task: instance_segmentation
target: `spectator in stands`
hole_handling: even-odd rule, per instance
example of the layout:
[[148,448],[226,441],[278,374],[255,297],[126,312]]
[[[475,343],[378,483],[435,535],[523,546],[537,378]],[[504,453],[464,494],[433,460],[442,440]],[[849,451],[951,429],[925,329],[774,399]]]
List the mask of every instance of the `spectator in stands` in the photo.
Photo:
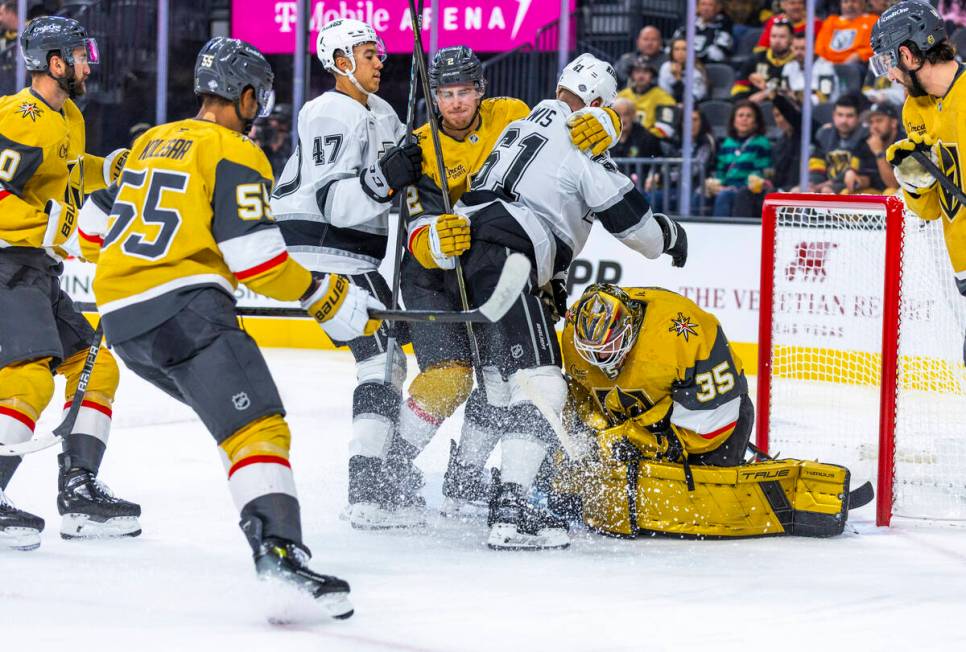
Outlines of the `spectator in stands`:
[[890,194],[898,190],[898,183],[895,177],[892,165],[887,162],[885,154],[887,148],[896,141],[906,137],[902,130],[899,111],[897,106],[888,102],[881,102],[872,106],[869,115],[869,135],[866,142],[875,158],[878,173],[881,180],[883,190]]
[[[805,0],[780,0],[781,12],[771,17],[765,22],[763,30],[756,47],[756,51],[763,51],[769,47],[772,25],[777,21],[786,21],[791,23],[795,33],[805,33],[807,16]],[[816,35],[820,32],[823,21],[816,17],[814,21],[814,31]]]
[[[960,28],[966,26],[966,6],[964,6],[963,0],[940,0],[937,9],[944,20],[947,34],[951,35]],[[963,53],[958,53],[962,57]],[[887,6],[891,6],[892,2]],[[935,2],[931,3],[935,6]]]
[[18,63],[19,50],[18,45],[18,17],[17,0],[4,0],[0,5],[0,95],[8,95],[16,93],[19,89],[16,88],[16,70]]
[[802,114],[799,105],[789,91],[777,94],[773,100],[773,117],[780,134],[774,143],[772,151],[773,159],[773,172],[771,178],[765,182],[765,192],[776,191],[797,191],[800,180],[801,125]]
[[[792,47],[794,58],[783,66],[781,75],[782,79],[781,87],[792,92],[800,104],[803,100],[805,83],[804,72],[804,66],[806,51],[806,39],[803,33],[793,34]],[[812,67],[812,102],[818,104],[828,102],[834,102],[839,96],[839,83],[833,64],[817,56],[814,60]]]
[[[881,15],[884,11],[896,3],[898,0],[869,0],[869,11],[877,16]],[[961,2],[961,0],[956,0],[957,2]]]
[[762,52],[757,52],[744,64],[732,89],[732,96],[736,99],[749,99],[755,103],[763,101],[780,86],[783,68],[794,56],[791,49],[792,41],[792,25],[787,21],[783,20],[772,23],[769,49]]
[[[692,113],[692,144],[691,163],[692,186],[691,215],[704,215],[703,207],[707,203],[701,191],[704,180],[711,175],[717,148],[708,119],[696,108]],[[662,185],[664,181],[660,170],[652,170],[645,183],[645,188],[652,206],[659,211],[663,211],[665,206],[664,202],[667,197],[667,210],[673,212],[678,211],[680,167],[669,167],[669,187],[665,189]],[[682,147],[680,138],[661,141],[662,156],[669,157],[682,157]],[[679,123],[677,132],[681,132]]]
[[860,122],[860,99],[853,93],[842,95],[835,103],[832,123],[824,126],[817,132],[813,149],[809,162],[810,192],[853,194],[867,189],[884,187],[879,175],[875,156],[866,141],[867,135]]
[[[731,56],[734,49],[734,39],[732,34],[733,24],[732,19],[722,12],[721,0],[698,0],[696,9],[695,36],[694,45],[696,58],[704,63],[719,62],[726,62]],[[673,33],[672,40],[684,39],[686,45],[686,26],[681,26]],[[673,59],[673,42],[672,44],[672,61]]]
[[733,20],[732,35],[737,43],[748,30],[760,27],[772,14],[770,8],[771,4],[770,0],[722,0],[723,11]]
[[269,117],[264,120],[259,120],[254,129],[254,139],[263,150],[270,162],[275,178],[279,176],[292,151],[290,131],[291,127],[291,107],[287,104],[278,104],[273,109]]
[[656,111],[658,106],[675,106],[675,100],[671,95],[657,85],[657,72],[651,63],[643,60],[637,60],[631,70],[631,76],[628,87],[618,92],[618,97],[623,97],[632,101],[635,105],[637,112],[637,120],[647,129],[652,129],[656,121]]
[[[677,38],[671,43],[671,58],[660,67],[658,78],[659,86],[669,94],[679,103],[683,102],[685,83],[685,70],[687,51],[687,39]],[[706,98],[708,94],[708,84],[707,73],[703,65],[699,60],[695,60],[695,66],[693,83],[691,90],[695,101],[700,101]]]
[[661,65],[669,58],[663,48],[663,38],[660,31],[657,27],[648,25],[642,28],[638,34],[635,51],[629,52],[621,56],[615,66],[615,70],[618,76],[619,86],[627,83],[631,75],[631,70],[635,63],[639,61],[650,64],[655,70],[659,70]]
[[728,132],[718,151],[715,175],[705,182],[706,195],[714,198],[712,214],[717,217],[735,216],[734,207],[735,199],[739,191],[747,188],[756,194],[762,193],[762,188],[752,177],[764,179],[772,165],[771,146],[766,136],[763,116],[759,105],[749,100],[740,100],[735,103],[729,123]]
[[637,117],[637,109],[634,103],[625,97],[618,97],[612,107],[620,116],[622,126],[618,141],[610,150],[610,155],[615,158],[641,158],[658,157],[662,155],[661,142],[658,138],[642,126]]
[[852,64],[860,66],[865,73],[865,65],[872,54],[870,40],[872,28],[877,20],[877,16],[866,12],[865,0],[841,0],[841,14],[830,14],[823,23],[822,28],[816,37],[815,50],[817,55],[835,64]]

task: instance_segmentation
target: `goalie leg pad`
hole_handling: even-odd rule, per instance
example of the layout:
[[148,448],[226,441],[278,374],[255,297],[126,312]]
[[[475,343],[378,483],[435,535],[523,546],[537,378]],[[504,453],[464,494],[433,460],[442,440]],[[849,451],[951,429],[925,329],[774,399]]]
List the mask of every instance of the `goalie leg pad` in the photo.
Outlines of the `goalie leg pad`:
[[262,520],[265,536],[301,542],[300,512],[294,480],[289,461],[289,453],[291,437],[289,428],[282,416],[276,414],[257,419],[238,430],[219,445],[227,472],[230,490],[243,524],[254,516]]
[[[102,347],[98,353],[83,400],[70,435],[66,441],[66,451],[70,454],[72,465],[97,472],[104,454],[109,436],[112,417],[112,406],[119,379],[118,365],[107,347]],[[68,379],[65,394],[64,416],[71,407],[73,399],[88,353],[86,349],[68,356],[56,371]]]
[[689,492],[682,465],[644,460],[588,465],[575,470],[572,466],[562,481],[569,490],[576,489],[582,499],[585,521],[589,527],[608,534],[629,537],[645,531],[692,538],[723,538],[792,535],[826,537],[843,532],[848,510],[849,472],[844,467],[816,462],[787,459],[748,464],[730,468],[692,466],[695,489]]

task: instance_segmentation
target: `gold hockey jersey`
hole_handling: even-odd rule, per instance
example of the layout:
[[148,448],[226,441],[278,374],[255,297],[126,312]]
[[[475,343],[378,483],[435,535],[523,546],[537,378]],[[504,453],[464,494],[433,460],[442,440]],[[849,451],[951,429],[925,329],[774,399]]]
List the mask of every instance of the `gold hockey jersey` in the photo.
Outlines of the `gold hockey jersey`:
[[44,209],[48,200],[59,200],[79,208],[85,194],[104,187],[104,158],[85,154],[86,138],[84,118],[75,103],[68,98],[60,112],[53,109],[29,87],[13,95],[0,97],[0,248],[9,246],[40,248],[49,219]]
[[568,319],[562,337],[564,367],[572,381],[592,397],[597,409],[612,427],[633,419],[644,426],[659,423],[668,417],[687,454],[702,454],[714,450],[728,439],[737,424],[742,396],[748,392],[741,362],[730,346],[717,319],[683,296],[661,288],[624,288],[630,297],[643,305],[644,317],[637,337],[616,378],[612,379],[577,353],[573,341],[574,324]]
[[[480,125],[460,142],[439,130],[441,150],[445,164],[451,205],[455,203],[469,187],[470,176],[478,170],[495,145],[498,137],[509,123],[527,116],[531,110],[525,103],[517,99],[505,97],[483,99],[480,106]],[[419,218],[422,214],[437,215],[443,213],[441,183],[430,128],[427,123],[415,130],[414,134],[421,148],[423,157],[422,166],[423,177],[415,185],[409,187],[407,199],[410,219]]]
[[245,136],[209,121],[189,119],[157,126],[140,137],[132,148],[119,187],[113,192],[97,193],[81,212],[79,220],[83,240],[100,244],[93,287],[109,343],[119,342],[156,327],[181,310],[200,287],[215,287],[232,296],[239,280],[257,292],[281,300],[296,300],[309,288],[311,274],[287,255],[285,244],[268,208],[272,174],[269,162],[260,148]]
[[[907,133],[928,133],[938,141],[933,150],[938,156],[938,166],[957,187],[966,190],[966,175],[963,170],[966,165],[966,72],[966,65],[960,64],[956,77],[946,95],[940,98],[928,96],[907,98],[903,107],[903,122]],[[966,212],[960,202],[937,183],[917,196],[902,190],[907,207],[923,219],[930,220],[942,218],[945,238],[959,291],[966,296]]]

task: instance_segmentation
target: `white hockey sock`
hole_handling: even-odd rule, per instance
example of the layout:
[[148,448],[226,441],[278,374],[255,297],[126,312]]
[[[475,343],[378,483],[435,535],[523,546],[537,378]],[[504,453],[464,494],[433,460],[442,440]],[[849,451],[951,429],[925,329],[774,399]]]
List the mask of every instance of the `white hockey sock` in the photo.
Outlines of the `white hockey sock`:
[[500,433],[495,429],[487,428],[469,420],[465,420],[462,429],[459,443],[458,456],[460,462],[475,469],[482,469],[499,439]]
[[375,457],[381,459],[385,457],[393,430],[393,424],[388,418],[374,414],[366,414],[354,417],[352,427],[352,435],[349,445],[349,456],[358,456]]
[[398,431],[400,436],[411,445],[421,452],[432,439],[442,422],[423,409],[411,397],[402,404],[399,412]]
[[525,491],[529,489],[538,473],[547,451],[547,444],[541,441],[533,439],[523,439],[513,435],[509,438],[503,438],[502,444],[501,482],[519,484]]

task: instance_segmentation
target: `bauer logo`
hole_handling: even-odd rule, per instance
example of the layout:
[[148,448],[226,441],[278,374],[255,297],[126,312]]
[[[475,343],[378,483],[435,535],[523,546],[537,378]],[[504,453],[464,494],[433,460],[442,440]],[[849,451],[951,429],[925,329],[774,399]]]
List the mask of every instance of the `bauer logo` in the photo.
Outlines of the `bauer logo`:
[[239,411],[243,411],[250,407],[251,402],[246,392],[241,392],[232,396],[232,401],[235,409]]
[[785,269],[785,276],[790,281],[798,280],[820,282],[825,282],[827,275],[826,266],[830,252],[839,247],[837,243],[825,241],[800,241],[795,248],[795,255],[792,261]]

